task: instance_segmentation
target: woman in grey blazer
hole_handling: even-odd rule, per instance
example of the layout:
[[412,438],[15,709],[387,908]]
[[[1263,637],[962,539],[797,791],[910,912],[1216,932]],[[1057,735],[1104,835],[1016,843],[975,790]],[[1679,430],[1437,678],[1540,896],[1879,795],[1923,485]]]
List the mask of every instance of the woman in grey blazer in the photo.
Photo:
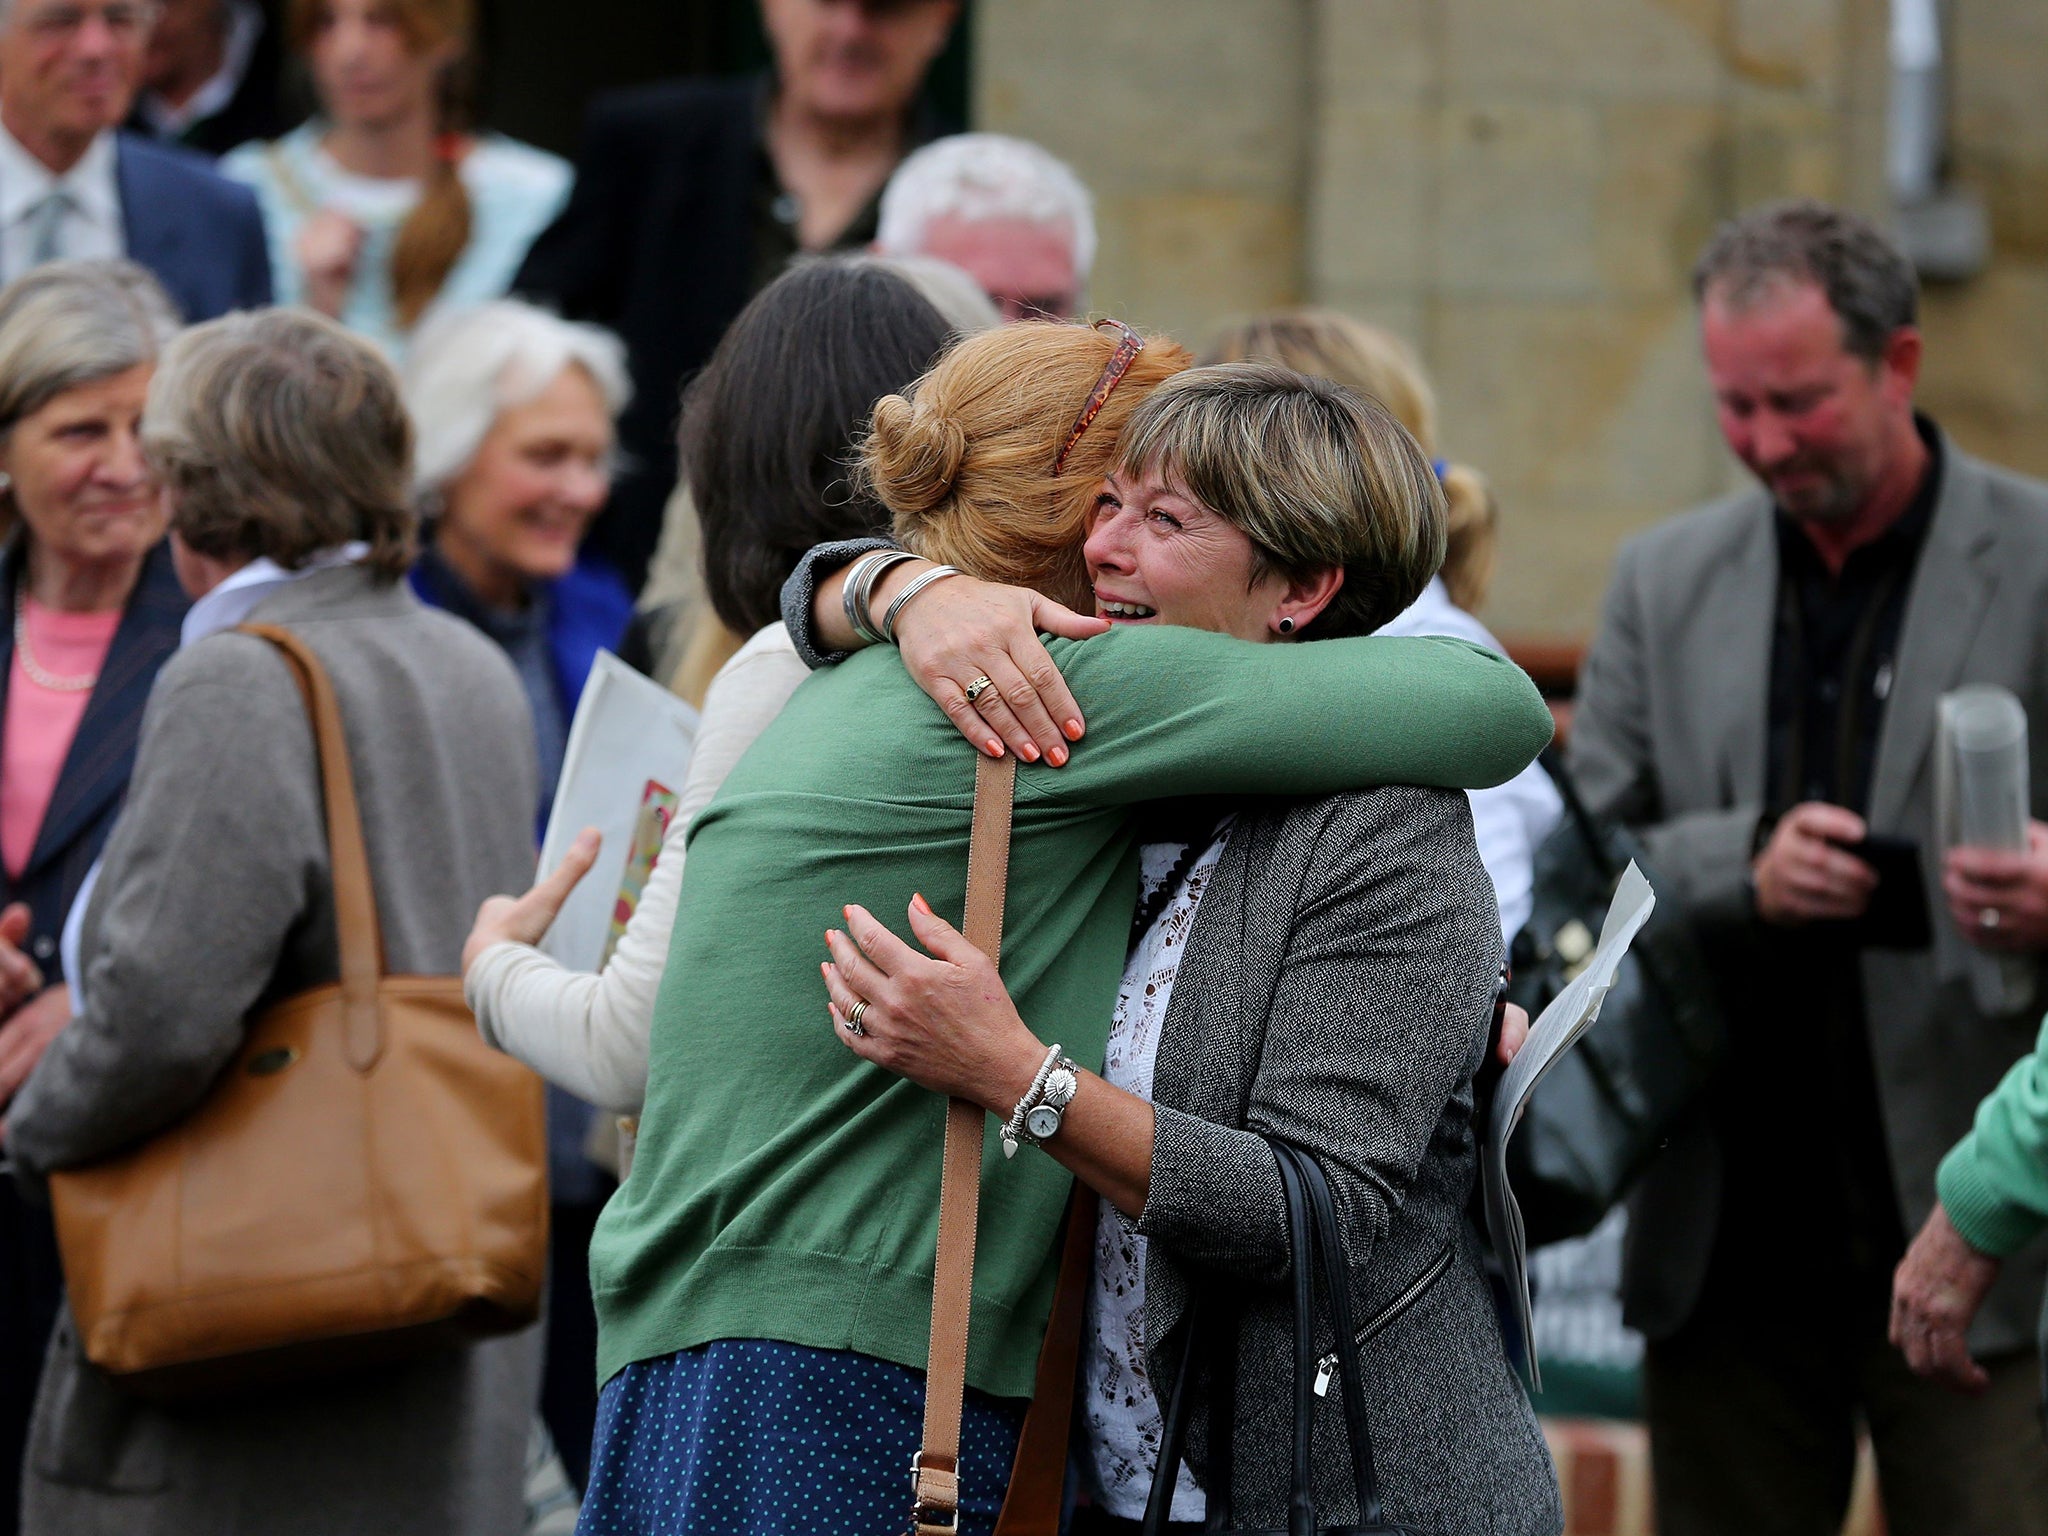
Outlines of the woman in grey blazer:
[[[1394,786],[1300,803],[1184,810],[1147,844],[1134,942],[1101,1075],[1058,1061],[1058,1020],[1022,1021],[985,956],[917,902],[908,915],[918,950],[857,906],[832,947],[826,978],[839,1037],[853,1051],[940,1092],[1017,1107],[1004,1138],[1038,1144],[1102,1195],[1075,1446],[1094,1500],[1091,1530],[1134,1530],[1157,1464],[1163,1383],[1172,1381],[1196,1296],[1239,1304],[1234,1432],[1227,1453],[1209,1444],[1199,1367],[1189,1455],[1171,1510],[1190,1531],[1207,1515],[1246,1529],[1286,1525],[1293,1358],[1284,1197],[1269,1136],[1298,1144],[1319,1158],[1336,1193],[1361,1341],[1359,1351],[1386,1515],[1422,1532],[1548,1535],[1563,1528],[1554,1470],[1526,1398],[1506,1360],[1467,1207],[1477,1165],[1472,1083],[1485,1051],[1502,946],[1497,910],[1462,794]],[[1133,415],[1086,546],[1099,617],[1332,636],[1380,622],[1360,593],[1385,579],[1418,539],[1442,540],[1442,506],[1373,459],[1403,454],[1345,392],[1282,369],[1244,366],[1192,371],[1163,386]],[[1356,1520],[1350,1462],[1333,1399],[1315,1426],[1314,1484],[1323,1524]],[[1055,1062],[1068,1068],[1066,1104],[1044,1087]],[[1256,555],[1247,588],[1239,545]]]
[[[289,627],[317,652],[339,695],[390,967],[403,974],[455,974],[468,916],[481,900],[530,871],[535,749],[519,682],[499,648],[461,622],[423,607],[400,579],[412,552],[407,487],[411,435],[388,364],[332,323],[292,311],[233,315],[185,333],[166,352],[148,398],[145,446],[171,500],[173,556],[195,603],[147,707],[126,809],[110,840],[77,937],[82,1003],[8,1111],[5,1147],[25,1183],[128,1146],[179,1121],[203,1100],[262,1004],[336,979],[338,965],[327,838],[311,725],[287,664],[267,642],[228,631],[246,619]],[[523,1463],[540,1358],[535,1330],[361,1374],[166,1408],[130,1395],[85,1360],[67,1318],[54,1337],[28,1445],[22,1528],[29,1536],[357,1536],[503,1536],[523,1523]]]

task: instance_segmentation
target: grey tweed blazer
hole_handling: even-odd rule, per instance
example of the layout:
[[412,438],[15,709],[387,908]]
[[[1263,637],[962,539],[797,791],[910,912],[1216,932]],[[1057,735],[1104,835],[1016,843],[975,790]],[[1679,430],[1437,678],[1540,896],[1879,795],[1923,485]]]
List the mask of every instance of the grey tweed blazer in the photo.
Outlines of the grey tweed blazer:
[[[1150,1376],[1165,1392],[1181,1353],[1190,1306],[1199,1297],[1242,1297],[1231,1497],[1235,1524],[1285,1528],[1292,1418],[1292,1321],[1282,1187],[1266,1135],[1280,1136],[1317,1153],[1330,1177],[1346,1237],[1355,1317],[1362,1327],[1435,1268],[1442,1271],[1359,1354],[1387,1514],[1428,1532],[1554,1536],[1564,1525],[1554,1469],[1526,1396],[1506,1361],[1467,1206],[1477,1167],[1471,1107],[1501,952],[1497,911],[1461,793],[1393,786],[1241,815],[1202,900],[1171,998],[1153,1078],[1156,1124],[1150,1195],[1137,1227],[1148,1239],[1145,1322]],[[1349,1460],[1333,1390],[1318,1416],[1313,1446],[1318,1512],[1325,1523],[1356,1517]],[[1207,1443],[1206,1382],[1199,1377],[1188,1459],[1213,1501],[1217,1479]]]

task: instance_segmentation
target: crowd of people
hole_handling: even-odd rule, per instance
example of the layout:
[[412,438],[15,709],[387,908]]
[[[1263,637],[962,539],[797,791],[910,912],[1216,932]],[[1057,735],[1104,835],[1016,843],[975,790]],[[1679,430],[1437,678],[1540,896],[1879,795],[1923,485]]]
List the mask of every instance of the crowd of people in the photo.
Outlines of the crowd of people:
[[[1811,1533],[1839,1526],[1866,1431],[1893,1534],[2048,1531],[2040,1348],[2048,1210],[2048,823],[2024,851],[1942,850],[1932,757],[1942,693],[1997,682],[2042,721],[2048,488],[1973,459],[1913,405],[1922,352],[1912,268],[1866,220],[1811,201],[1755,209],[1718,232],[1696,267],[1702,354],[1723,437],[1757,485],[1623,547],[1560,762],[1549,707],[1481,622],[1501,512],[1482,473],[1443,458],[1436,397],[1405,344],[1349,315],[1275,310],[1182,342],[1087,315],[1093,204],[1077,173],[1037,145],[938,122],[922,87],[957,18],[956,0],[760,0],[773,70],[600,98],[575,165],[471,123],[472,0],[290,0],[278,31],[249,0],[0,0],[0,899],[0,1531],[88,1533],[628,1533],[1262,1529],[1371,1520],[1351,1450],[1369,1430],[1384,1516],[1413,1532],[1560,1532],[1563,1506],[1472,1213],[1488,1082],[1528,1022],[1500,1004],[1503,958],[1533,913],[1564,784],[1641,839],[1656,887],[1709,956],[1730,1047],[1632,1196],[1625,1306],[1640,1330],[1660,1530]],[[295,669],[252,624],[299,636],[338,706],[385,975],[460,978],[481,1040],[546,1081],[547,1297],[532,1324],[176,1397],[123,1377],[67,1300],[52,1182],[181,1134],[233,1074],[291,1070],[290,1053],[244,1059],[262,1010],[347,979],[337,931],[364,896],[339,873],[334,791]],[[653,864],[600,969],[575,970],[540,945],[602,849],[588,831],[534,884],[580,697],[609,649],[698,711]],[[924,1432],[947,1102],[989,1125],[959,1445],[933,1459]],[[1315,1336],[1362,1367],[1363,1403],[1332,1391],[1296,1458],[1296,1160],[1326,1183],[1356,1340]],[[1000,969],[965,917],[983,763],[1016,765]],[[1930,910],[1925,944],[1872,934],[1879,843]],[[2009,1007],[1989,1008],[1969,981],[1976,955],[2005,959]],[[295,122],[285,60],[301,62],[313,111]],[[1052,1511],[1022,1508],[1050,1445]]]

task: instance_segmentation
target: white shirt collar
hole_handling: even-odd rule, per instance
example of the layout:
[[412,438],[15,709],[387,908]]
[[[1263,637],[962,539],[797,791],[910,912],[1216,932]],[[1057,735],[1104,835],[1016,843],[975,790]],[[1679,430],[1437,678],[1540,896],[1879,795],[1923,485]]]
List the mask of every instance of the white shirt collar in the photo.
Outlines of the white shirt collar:
[[51,190],[61,185],[75,197],[80,214],[94,223],[116,231],[121,228],[115,131],[107,129],[97,135],[83,156],[62,176],[56,176],[0,123],[0,226],[13,227]]
[[286,569],[267,557],[258,558],[236,571],[193,603],[182,623],[180,644],[186,646],[242,623],[271,592],[319,571],[362,560],[369,552],[368,543],[353,541],[315,554],[296,570]]
[[173,107],[152,91],[141,94],[137,108],[154,132],[163,137],[176,137],[193,125],[217,115],[229,104],[247,73],[251,57],[265,25],[260,9],[244,0],[231,0],[221,66],[182,106]]

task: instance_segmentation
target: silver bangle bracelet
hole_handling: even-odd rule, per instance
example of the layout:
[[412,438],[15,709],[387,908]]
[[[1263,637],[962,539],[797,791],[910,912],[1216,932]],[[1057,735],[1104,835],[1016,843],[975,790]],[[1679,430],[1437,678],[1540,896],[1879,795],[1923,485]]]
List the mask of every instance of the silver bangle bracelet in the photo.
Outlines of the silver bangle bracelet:
[[870,609],[873,592],[881,577],[888,569],[917,557],[900,550],[881,550],[862,556],[848,571],[842,586],[842,605],[846,618],[856,634],[870,643],[888,643],[873,621]]
[[880,630],[884,641],[892,645],[897,644],[895,626],[900,614],[908,602],[928,586],[944,578],[961,574],[957,569],[948,565],[938,565],[919,574],[911,580],[889,605],[881,621]]
[[998,1132],[1006,1160],[1014,1157],[1020,1146],[1041,1144],[1059,1132],[1068,1105],[1073,1101],[1078,1084],[1079,1066],[1061,1053],[1061,1047],[1055,1044],[1049,1050],[1026,1094],[1019,1100],[1009,1120]]
[[1025,1116],[1043,1090],[1045,1082],[1061,1059],[1061,1045],[1055,1044],[1049,1048],[1028,1089],[1018,1102],[1009,1120],[1000,1133],[1007,1140],[1013,1140],[1022,1129]]

